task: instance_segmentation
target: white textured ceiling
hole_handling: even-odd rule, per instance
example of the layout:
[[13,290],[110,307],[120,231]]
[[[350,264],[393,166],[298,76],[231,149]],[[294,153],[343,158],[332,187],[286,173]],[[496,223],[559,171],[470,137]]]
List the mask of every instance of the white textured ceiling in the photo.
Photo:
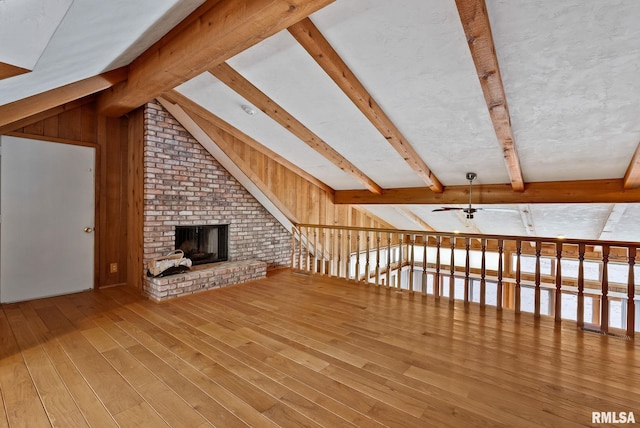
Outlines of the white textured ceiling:
[[[525,182],[622,178],[640,141],[640,8],[638,0],[526,1],[486,0],[517,148]],[[478,172],[477,184],[509,183],[509,177],[454,1],[429,2],[422,0],[341,0],[310,16],[313,22],[445,186],[466,185],[465,172]],[[25,44],[50,38],[35,65],[34,72],[0,81],[0,105],[129,63],[203,1],[167,0],[121,1],[75,0],[69,8],[67,0],[38,1],[56,27],[50,36],[24,37]],[[425,186],[422,181],[286,30],[229,59],[228,64],[384,188]],[[495,234],[553,236],[640,241],[640,204],[533,204],[497,207],[516,211],[479,211],[471,222],[455,212],[432,212],[436,206],[419,205],[391,206],[361,206],[399,228],[420,229],[408,210],[439,231],[457,230]],[[362,184],[336,167],[262,112],[250,117],[240,107],[248,102],[207,72],[178,87],[178,91],[337,190],[363,188]],[[0,62],[8,51],[5,34],[0,29]],[[0,12],[10,4],[27,0],[0,0]]]
[[[205,0],[74,0],[66,12],[62,11],[65,2],[58,0],[2,0],[0,4],[0,10],[3,14],[1,24],[12,22],[10,28],[21,28],[20,33],[11,33],[0,29],[0,59],[27,46],[45,44],[38,55],[29,55],[37,58],[33,68],[25,65],[31,72],[0,81],[0,105],[43,92],[123,66],[128,64],[201,4]],[[55,24],[52,31],[47,32],[49,40],[44,40],[38,29],[45,23]],[[0,60],[13,65],[11,60]]]

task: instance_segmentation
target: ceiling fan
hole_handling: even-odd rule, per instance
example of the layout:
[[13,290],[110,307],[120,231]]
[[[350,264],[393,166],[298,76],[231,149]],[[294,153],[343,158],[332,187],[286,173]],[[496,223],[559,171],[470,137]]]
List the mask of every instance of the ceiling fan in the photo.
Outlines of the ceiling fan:
[[467,219],[473,219],[476,212],[481,210],[488,211],[513,212],[519,211],[514,209],[492,208],[474,208],[472,205],[472,189],[473,181],[477,178],[477,174],[473,172],[466,172],[466,178],[469,182],[469,202],[468,207],[463,208],[457,207],[443,207],[433,210],[433,212],[446,211],[461,211],[465,213]]

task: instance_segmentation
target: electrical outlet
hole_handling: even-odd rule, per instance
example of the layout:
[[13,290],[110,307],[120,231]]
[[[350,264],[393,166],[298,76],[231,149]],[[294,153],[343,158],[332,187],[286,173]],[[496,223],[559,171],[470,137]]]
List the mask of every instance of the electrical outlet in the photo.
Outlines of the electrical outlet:
[[118,271],[118,263],[111,263],[110,266],[110,273],[117,273]]

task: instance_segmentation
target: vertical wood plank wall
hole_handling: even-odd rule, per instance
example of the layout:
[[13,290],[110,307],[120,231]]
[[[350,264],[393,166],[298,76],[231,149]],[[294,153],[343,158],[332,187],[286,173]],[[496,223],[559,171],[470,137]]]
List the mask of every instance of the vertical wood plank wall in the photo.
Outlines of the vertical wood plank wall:
[[143,231],[144,175],[144,141],[144,108],[141,107],[129,114],[128,135],[127,168],[125,172],[127,176],[126,213],[128,235],[127,240],[128,267],[127,276],[129,284],[139,289],[143,287],[142,273],[143,257],[143,243],[144,235]]
[[[33,122],[5,133],[13,136],[94,147],[96,148],[96,230],[95,285],[100,287],[127,283],[128,276],[127,209],[128,121],[127,117],[117,118],[108,118],[98,115],[95,102],[89,99],[52,110],[51,114],[48,118],[46,112],[39,115]],[[112,263],[117,263],[118,271],[112,273],[110,267]]]

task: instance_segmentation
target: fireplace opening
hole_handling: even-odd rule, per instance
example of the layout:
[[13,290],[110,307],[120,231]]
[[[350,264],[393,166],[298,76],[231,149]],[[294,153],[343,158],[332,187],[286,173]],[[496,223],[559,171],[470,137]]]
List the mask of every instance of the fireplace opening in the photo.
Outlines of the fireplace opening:
[[191,259],[193,265],[226,261],[228,257],[228,225],[223,225],[176,226],[175,235],[175,248],[182,250],[187,258]]

